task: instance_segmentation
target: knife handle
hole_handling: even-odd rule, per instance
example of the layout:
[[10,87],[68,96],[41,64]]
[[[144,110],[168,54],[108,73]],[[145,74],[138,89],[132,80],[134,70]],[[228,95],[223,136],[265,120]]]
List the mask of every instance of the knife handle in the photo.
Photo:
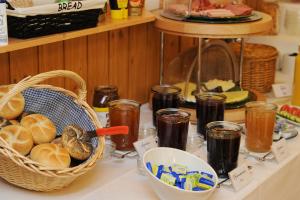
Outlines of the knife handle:
[[106,128],[101,128],[96,130],[96,134],[99,136],[103,136],[118,135],[126,135],[128,134],[129,130],[128,126],[116,126],[112,127]]

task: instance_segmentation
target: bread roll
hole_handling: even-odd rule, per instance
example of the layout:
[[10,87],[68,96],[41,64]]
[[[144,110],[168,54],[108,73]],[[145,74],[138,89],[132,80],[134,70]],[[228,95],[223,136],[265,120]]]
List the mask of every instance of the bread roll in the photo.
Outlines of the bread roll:
[[21,119],[29,115],[34,114],[38,114],[30,111],[28,112],[23,112],[18,118],[19,121],[23,120]]
[[3,119],[5,118],[0,117],[0,129],[4,127],[12,124],[9,120]]
[[50,142],[53,144],[55,144],[61,147],[64,147],[62,143],[62,137],[59,137]]
[[93,148],[90,142],[90,138],[87,134],[83,129],[76,125],[70,125],[66,127],[65,127],[62,133],[62,143],[63,145],[67,150],[72,158],[79,160],[85,160],[89,158],[89,157],[92,153]]
[[[13,119],[20,115],[23,111],[25,106],[25,100],[22,94],[20,93],[16,95],[9,100],[0,111],[0,116],[8,120]],[[9,86],[0,86],[0,99],[9,92],[10,88]]]
[[44,165],[44,166],[48,167],[52,169],[61,169],[68,168],[70,165],[71,159],[69,154],[67,150],[66,149],[55,144],[45,143],[47,144],[41,144],[36,146],[31,150],[30,157],[31,159]]
[[19,125],[10,125],[5,127],[0,130],[0,137],[2,137],[10,146],[21,154],[23,155],[27,155],[30,151],[33,146],[33,141],[31,133],[25,128]]
[[10,123],[13,125],[20,125],[19,121],[15,120],[9,120],[9,124]]
[[42,115],[38,114],[32,114],[25,117],[21,120],[21,125],[26,128],[31,132],[33,139],[34,143],[37,144],[49,143],[55,138],[56,134],[56,128],[52,121],[46,117]]

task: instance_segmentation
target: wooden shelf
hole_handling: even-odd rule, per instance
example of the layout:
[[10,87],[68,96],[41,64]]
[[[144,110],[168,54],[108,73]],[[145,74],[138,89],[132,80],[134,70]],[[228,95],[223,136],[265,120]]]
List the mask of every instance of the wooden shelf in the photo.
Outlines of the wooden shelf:
[[155,20],[155,16],[151,12],[144,10],[143,15],[141,16],[132,16],[127,19],[119,20],[112,19],[108,17],[103,21],[99,23],[97,27],[68,32],[63,33],[55,34],[39,37],[27,39],[23,39],[9,38],[9,44],[5,46],[0,46],[0,53],[4,53],[27,48],[56,42],[75,38],[93,34],[114,30],[127,27],[145,23],[151,22]]
[[171,34],[175,35],[192,37],[213,38],[233,38],[246,37],[256,35],[260,35],[269,31],[272,26],[272,18],[268,15],[257,11],[258,14],[262,16],[262,19],[258,21],[242,23],[228,24],[217,24],[197,23],[178,21],[165,18],[160,15],[160,11],[154,12],[156,18],[155,25],[160,31]]

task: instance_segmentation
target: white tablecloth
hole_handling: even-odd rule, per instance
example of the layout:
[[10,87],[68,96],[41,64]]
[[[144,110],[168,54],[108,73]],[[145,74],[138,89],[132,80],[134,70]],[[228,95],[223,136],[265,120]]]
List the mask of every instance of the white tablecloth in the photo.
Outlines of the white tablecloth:
[[[137,163],[135,158],[130,158],[120,159],[114,158],[109,160],[99,161],[94,169],[77,179],[68,187],[58,191],[46,193],[35,192],[15,187],[0,179],[0,199],[7,200],[19,199],[22,200],[94,200],[119,199],[146,200],[159,199],[147,183],[147,178],[139,174],[137,167]],[[300,199],[300,187],[298,183],[300,176],[300,136],[290,140],[291,141],[287,141],[288,145],[289,155],[283,162],[279,164],[274,160],[269,160],[262,162],[258,162],[253,159],[248,159],[254,166],[253,172],[254,178],[249,185],[236,193],[231,186],[224,185],[217,189],[211,199],[214,200],[238,200],[242,199],[251,200],[293,200]],[[147,106],[143,106],[141,122],[142,126],[150,126],[152,122],[151,119],[151,111],[147,110]],[[194,134],[196,127],[191,127],[189,134]],[[239,160],[243,159],[242,155]]]

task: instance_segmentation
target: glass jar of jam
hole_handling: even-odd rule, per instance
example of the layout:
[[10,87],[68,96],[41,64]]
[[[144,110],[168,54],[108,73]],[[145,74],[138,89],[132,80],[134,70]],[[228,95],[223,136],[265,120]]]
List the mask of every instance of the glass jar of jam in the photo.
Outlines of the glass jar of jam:
[[140,108],[140,104],[137,102],[132,100],[124,99],[119,99],[121,100],[116,100],[109,103],[109,113],[110,125],[113,126],[128,126],[129,130],[128,135],[113,135],[112,134],[111,139],[116,145],[116,149],[118,150],[125,151],[129,151],[134,150],[134,148],[133,143],[137,141],[138,140],[139,130]]
[[93,106],[95,112],[96,112],[98,119],[103,127],[107,127],[109,125],[108,122],[108,103],[115,100],[119,99],[118,93],[118,89],[116,86],[110,85],[103,85],[95,87],[94,91]]

